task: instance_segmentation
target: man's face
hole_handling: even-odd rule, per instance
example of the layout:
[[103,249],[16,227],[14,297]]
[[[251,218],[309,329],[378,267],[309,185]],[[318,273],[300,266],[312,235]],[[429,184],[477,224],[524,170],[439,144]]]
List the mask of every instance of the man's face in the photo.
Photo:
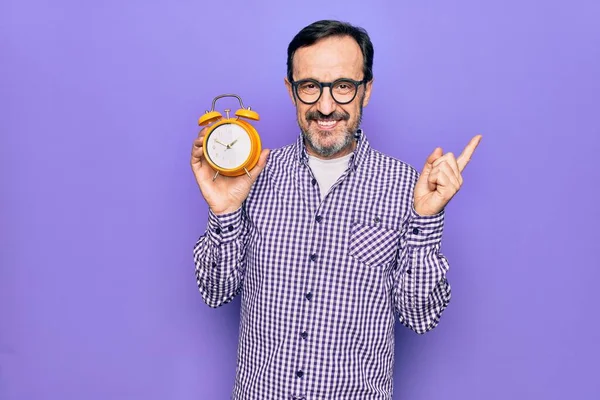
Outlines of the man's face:
[[[362,108],[368,104],[372,87],[372,81],[359,86],[354,100],[348,104],[343,105],[339,104],[333,99],[329,88],[324,86],[322,96],[315,104],[307,105],[295,97],[291,83],[286,79],[286,85],[297,110],[297,120],[304,137],[308,153],[323,158],[334,158],[348,154],[355,148],[354,135],[359,126],[362,115]],[[311,46],[301,48],[296,51],[293,61],[293,77],[295,81],[311,78],[321,82],[331,82],[340,78],[348,78],[358,81],[363,80],[363,57],[360,47],[353,38],[348,36],[336,37],[323,38]]]

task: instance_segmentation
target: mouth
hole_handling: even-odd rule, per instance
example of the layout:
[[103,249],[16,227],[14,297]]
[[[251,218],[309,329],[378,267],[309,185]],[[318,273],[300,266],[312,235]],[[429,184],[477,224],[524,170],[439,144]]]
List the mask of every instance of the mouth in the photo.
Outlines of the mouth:
[[325,120],[317,119],[319,120],[315,120],[320,130],[331,130],[335,128],[340,121],[338,120]]

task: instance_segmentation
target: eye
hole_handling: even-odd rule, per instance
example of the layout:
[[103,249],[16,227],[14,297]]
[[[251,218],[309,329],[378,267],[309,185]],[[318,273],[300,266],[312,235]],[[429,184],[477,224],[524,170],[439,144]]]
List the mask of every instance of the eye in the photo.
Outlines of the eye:
[[315,87],[317,86],[313,83],[309,83],[311,82],[307,83],[304,83],[300,85],[300,88],[303,90],[309,90],[317,88]]
[[336,94],[341,95],[348,95],[355,92],[355,86],[350,82],[339,82],[337,83],[336,83],[333,89]]

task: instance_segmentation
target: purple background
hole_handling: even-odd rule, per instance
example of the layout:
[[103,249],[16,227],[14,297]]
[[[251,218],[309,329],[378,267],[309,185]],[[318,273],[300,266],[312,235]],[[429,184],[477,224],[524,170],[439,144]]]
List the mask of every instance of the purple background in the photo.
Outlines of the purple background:
[[[193,274],[192,246],[205,227],[207,211],[189,167],[190,146],[198,130],[197,120],[218,93],[235,92],[263,118],[256,124],[266,147],[282,146],[297,138],[295,112],[283,84],[287,43],[302,26],[321,18],[341,18],[368,28],[375,45],[373,100],[365,110],[364,127],[373,145],[420,168],[435,145],[458,154],[474,134],[483,133],[483,140],[465,174],[465,187],[449,206],[443,250],[451,262],[452,302],[437,329],[421,337],[397,325],[395,399],[600,399],[598,297],[599,267],[597,238],[600,131],[600,7],[597,1],[370,1],[241,2],[165,1],[3,1],[0,6],[0,236],[0,400],[41,399],[228,399],[235,373],[239,301],[214,311],[202,303]],[[228,99],[219,101],[220,109],[238,104]]]

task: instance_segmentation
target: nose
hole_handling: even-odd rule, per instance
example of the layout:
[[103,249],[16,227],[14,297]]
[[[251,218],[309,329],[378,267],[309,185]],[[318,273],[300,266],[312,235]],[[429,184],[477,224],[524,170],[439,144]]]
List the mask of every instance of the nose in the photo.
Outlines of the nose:
[[325,87],[319,100],[317,103],[317,108],[322,114],[327,115],[333,113],[336,107],[336,103],[332,97],[329,87]]

